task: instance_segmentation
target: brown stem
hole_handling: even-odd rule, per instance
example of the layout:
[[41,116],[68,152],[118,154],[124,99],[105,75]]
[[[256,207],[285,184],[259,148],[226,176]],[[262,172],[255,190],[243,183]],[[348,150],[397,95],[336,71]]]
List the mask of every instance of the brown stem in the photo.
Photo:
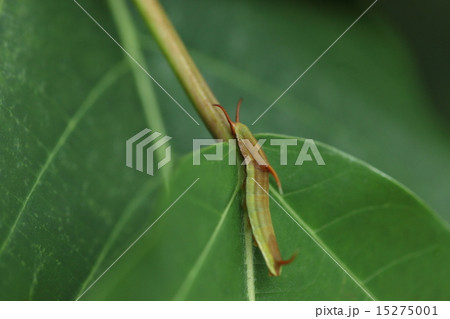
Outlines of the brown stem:
[[155,38],[169,62],[171,66],[208,129],[215,138],[224,139],[232,138],[230,128],[225,117],[217,107],[211,105],[219,103],[199,71],[162,7],[157,0],[134,0],[137,6],[140,10]]

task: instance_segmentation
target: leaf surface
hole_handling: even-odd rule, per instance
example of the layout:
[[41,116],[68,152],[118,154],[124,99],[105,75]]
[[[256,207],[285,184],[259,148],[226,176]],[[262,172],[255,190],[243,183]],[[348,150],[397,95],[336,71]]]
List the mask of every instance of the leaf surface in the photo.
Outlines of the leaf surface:
[[[193,166],[191,155],[181,161],[171,182],[171,192],[160,208],[161,212],[195,180],[200,179],[167,213],[133,249],[125,259],[119,262],[91,292],[86,298],[132,299],[245,300],[249,299],[264,300],[444,300],[449,297],[447,284],[450,274],[447,266],[450,255],[450,233],[437,215],[429,210],[415,195],[394,180],[365,163],[323,144],[317,144],[326,166],[317,165],[315,161],[308,161],[299,166],[294,165],[304,141],[298,138],[298,144],[288,148],[288,165],[279,165],[279,146],[268,145],[264,147],[272,165],[278,173],[283,185],[284,195],[279,194],[271,187],[271,214],[282,254],[286,258],[295,250],[299,251],[297,259],[290,265],[284,267],[281,277],[270,277],[262,256],[256,247],[246,251],[244,235],[244,216],[240,207],[242,199],[236,166],[228,166],[228,157],[220,162],[207,161],[203,158],[200,166]],[[279,139],[287,137],[276,135],[260,135],[266,139]],[[204,149],[203,154],[215,154],[215,148]],[[248,272],[246,262],[251,262],[254,272]]]
[[[166,207],[160,195],[160,182],[125,166],[125,141],[148,125],[148,119],[157,117],[142,106],[142,96],[146,96],[146,106],[155,106],[144,76],[139,80],[140,90],[136,89],[137,68],[131,69],[120,48],[72,1],[0,1],[0,299],[77,299]],[[407,48],[384,20],[380,20],[375,7],[253,127],[253,131],[267,131],[317,138],[369,162],[408,185],[448,220],[447,190],[450,177],[448,138],[442,133],[441,124],[431,113]],[[227,109],[241,97],[245,98],[242,110],[243,122],[251,124],[273,101],[365,8],[315,7],[290,3],[279,6],[267,1],[229,1],[222,3],[201,0],[195,7],[187,2],[165,1],[164,5],[211,86]],[[193,203],[184,207],[184,214],[197,216],[157,237],[158,229],[150,230],[148,247],[134,250],[139,257],[128,257],[110,270],[121,273],[114,277],[106,274],[84,298],[153,298],[248,299],[245,260],[250,255],[243,253],[242,217],[239,211],[240,192],[233,195],[238,184],[235,170],[216,164],[194,187],[206,180],[209,192],[215,184],[218,194],[199,193]],[[323,254],[325,271],[320,275],[330,283],[330,291],[311,283],[314,274],[306,273],[294,286],[287,284],[283,291],[269,279],[254,281],[258,299],[295,298],[357,299],[368,297]],[[189,112],[194,113],[183,91],[130,2],[129,8],[137,29],[136,34],[145,50],[139,61]],[[195,125],[168,96],[155,87],[168,135],[173,137],[173,158],[192,150],[192,138],[210,137],[205,129]],[[392,268],[439,252],[418,244],[417,249],[403,248],[385,260],[387,264],[361,264],[365,270],[351,270],[363,280],[373,276],[367,285],[373,285]],[[80,4],[121,44],[120,23],[115,22],[105,1],[79,0]],[[348,211],[364,204],[378,206],[356,192],[367,181],[350,174],[335,178],[357,188],[355,195],[359,200]],[[302,211],[301,219],[315,230],[338,217]],[[434,282],[425,289],[404,298],[444,298],[447,292]],[[160,255],[147,255],[147,250],[168,235],[179,237]],[[186,168],[180,166],[179,185],[173,184],[169,195],[174,196],[191,182]],[[290,246],[283,238],[282,253],[289,255],[295,248],[308,247],[310,238],[303,235]],[[299,255],[295,267],[317,261],[317,253]],[[264,278],[266,271],[257,253],[255,259],[256,278]],[[315,206],[313,212],[327,211],[341,200],[326,193],[335,202]],[[155,273],[148,277],[147,258],[162,258],[164,263],[154,263]],[[327,243],[344,263],[352,256]],[[225,266],[207,271],[202,265],[212,265],[210,259],[219,260]],[[177,258],[179,247],[189,247],[190,259]],[[175,267],[185,272],[168,279],[161,274],[174,272]],[[155,286],[150,282],[156,274],[167,287]],[[217,282],[222,290],[209,293],[210,282]],[[317,232],[326,237],[339,223]],[[300,210],[287,196],[284,201],[295,211]],[[298,231],[298,226],[291,222],[286,233]],[[181,235],[186,229],[195,232],[187,239]],[[340,240],[345,250],[352,237]],[[142,266],[136,278],[127,275]],[[117,291],[127,283],[130,293]],[[426,234],[423,243],[436,242]],[[448,275],[437,270],[434,279]],[[405,284],[406,290],[422,277]],[[203,204],[200,200],[215,200],[212,205]],[[285,215],[274,206],[274,214]],[[146,288],[138,297],[140,284]],[[198,277],[210,280],[200,284]],[[373,295],[380,296],[373,286]]]

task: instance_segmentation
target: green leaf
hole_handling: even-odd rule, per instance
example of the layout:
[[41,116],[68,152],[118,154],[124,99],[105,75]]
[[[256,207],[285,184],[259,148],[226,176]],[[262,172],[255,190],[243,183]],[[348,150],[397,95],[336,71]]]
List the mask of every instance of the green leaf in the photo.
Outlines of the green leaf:
[[[155,106],[148,85],[135,67],[129,71],[129,61],[113,41],[72,1],[0,1],[0,225],[0,299],[75,299],[92,284],[165,208],[158,193],[160,181],[125,167],[124,141],[144,128],[155,115],[148,107]],[[447,207],[450,148],[429,108],[407,48],[384,20],[380,20],[375,7],[287,94],[256,124],[255,131],[268,131],[317,138],[366,160],[397,178],[416,191],[443,216],[449,216]],[[163,2],[169,14],[222,103],[229,108],[240,96],[245,98],[242,110],[243,121],[249,124],[366,8],[322,10],[310,5],[287,3],[280,6],[271,1],[246,2],[229,0],[225,3],[201,0],[195,7],[188,2]],[[201,270],[199,276],[221,284],[224,292],[208,295],[206,282],[201,298],[247,299],[247,281],[232,281],[233,276],[244,276],[247,268],[242,264],[242,216],[238,213],[239,201],[231,201],[237,182],[233,168],[217,168],[224,173],[210,177],[220,190],[209,188],[207,198],[215,199],[216,215],[203,215],[205,208],[190,210],[196,203],[184,207],[184,215],[202,214],[197,225],[191,221],[178,227],[197,231],[191,240],[209,239],[219,223],[224,208],[230,203],[230,209],[221,226],[231,229],[226,240],[220,240],[220,232],[215,236],[222,248],[211,244],[205,262],[212,256],[232,268],[211,273]],[[150,239],[135,247],[93,286],[92,295],[86,294],[85,299],[118,296],[117,288],[126,285],[137,297],[140,286],[152,291],[135,298],[144,299],[153,294],[154,299],[181,297],[193,298],[192,288],[182,288],[178,275],[167,282],[168,288],[153,287],[146,264],[147,252],[160,236],[178,236],[174,251],[161,251],[161,255],[152,257],[164,259],[157,274],[170,273],[186,260],[176,259],[186,239],[169,227],[160,235],[153,228],[145,237]],[[139,31],[140,44],[146,49],[139,62],[189,111],[194,113],[184,93],[138,14],[128,6]],[[205,129],[191,124],[189,119],[165,94],[155,87],[168,135],[173,137],[174,155],[191,151],[192,138],[209,137]],[[104,1],[80,0],[80,4],[118,41],[129,48],[137,43],[121,17],[113,19],[110,9]],[[335,276],[357,292],[346,297],[332,289],[323,292],[323,287],[302,286],[311,298],[344,299],[366,296],[337,267],[321,278],[337,286]],[[178,175],[186,184],[172,185],[171,196],[192,181]],[[300,245],[289,246],[283,238],[282,253],[288,255]],[[262,260],[256,256],[257,274],[267,275]],[[348,175],[348,184],[355,188],[365,180],[354,180]],[[195,261],[206,246],[203,240],[196,249],[199,254],[192,257]],[[143,277],[130,277],[128,272],[137,268]],[[402,259],[420,251],[420,247],[406,251]],[[292,267],[302,265],[307,255],[303,254]],[[286,233],[299,231],[292,221]],[[435,284],[429,284],[435,293],[445,297]],[[272,286],[270,291],[276,293],[281,287]],[[288,276],[290,267],[286,267],[282,276]],[[274,214],[284,215],[274,206]],[[189,192],[201,185],[202,178]],[[324,262],[333,265],[324,255]]]
[[[284,267],[281,277],[270,277],[259,250],[250,246],[250,251],[246,251],[241,203],[240,184],[237,178],[237,166],[228,166],[228,158],[217,162],[202,160],[201,166],[193,166],[191,155],[180,162],[170,183],[172,190],[154,218],[158,217],[186,188],[198,178],[198,182],[154,225],[145,237],[87,294],[87,299],[140,299],[241,300],[252,299],[253,294],[259,300],[446,300],[450,297],[447,285],[450,275],[447,265],[450,255],[450,233],[440,219],[413,194],[407,189],[376,169],[350,156],[323,144],[317,144],[326,165],[320,166],[314,161],[306,161],[300,166],[294,165],[305,139],[298,139],[297,145],[288,148],[288,166],[279,165],[279,146],[264,146],[265,151],[283,183],[284,195],[280,195],[271,187],[271,212],[281,251],[285,258],[298,248],[298,258],[291,264]],[[287,138],[279,135],[260,135],[264,139]],[[202,154],[215,154],[215,148],[203,149]],[[254,273],[248,272],[246,262],[253,263]],[[247,259],[248,253],[256,256]]]
[[[147,200],[159,181],[125,167],[125,140],[145,128],[144,114],[128,65],[122,54],[72,1],[7,1],[1,6],[0,34],[0,135],[2,143],[0,162],[0,299],[20,300],[35,299],[75,299],[101,265],[106,255],[123,251],[128,240],[148,219],[153,206]],[[92,4],[86,8],[94,15],[101,15],[105,8],[102,4]],[[111,18],[102,20],[104,27],[113,28]]]

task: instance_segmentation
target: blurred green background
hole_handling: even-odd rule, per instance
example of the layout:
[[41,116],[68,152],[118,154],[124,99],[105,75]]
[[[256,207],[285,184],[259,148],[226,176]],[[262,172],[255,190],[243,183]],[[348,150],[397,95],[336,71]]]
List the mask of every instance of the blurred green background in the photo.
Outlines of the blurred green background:
[[[332,49],[253,128],[255,132],[273,132],[314,138],[334,146],[366,161],[408,186],[449,221],[450,215],[448,208],[448,183],[450,179],[449,110],[447,54],[449,50],[449,44],[445,35],[448,6],[441,1],[433,1],[424,5],[415,0],[407,3],[380,1]],[[177,2],[167,2],[165,5],[177,28],[222,104],[233,109],[239,96],[244,98],[243,120],[250,125],[350,24],[373,2],[367,1],[287,1],[285,7],[267,2],[219,3],[191,5],[182,10],[177,9]],[[164,76],[170,72],[162,62],[153,64],[156,72]],[[173,140],[181,151],[189,151],[190,143]],[[168,123],[169,133],[180,131],[180,125]],[[160,100],[163,105],[169,104],[169,100],[161,95]],[[175,96],[183,98],[182,89]],[[231,10],[233,14],[223,14],[224,10]],[[158,58],[156,47],[153,57]],[[196,18],[200,9],[203,14]],[[205,29],[206,20],[210,28]],[[171,78],[164,78],[166,84]]]

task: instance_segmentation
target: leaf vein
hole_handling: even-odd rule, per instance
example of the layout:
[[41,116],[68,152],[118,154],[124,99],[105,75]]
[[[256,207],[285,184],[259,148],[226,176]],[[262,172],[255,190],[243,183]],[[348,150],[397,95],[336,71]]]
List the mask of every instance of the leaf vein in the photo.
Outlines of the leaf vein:
[[221,229],[224,223],[225,219],[229,212],[232,204],[237,196],[240,187],[241,186],[237,185],[228,203],[223,212],[221,217],[212,234],[199,256],[193,266],[188,273],[184,281],[174,296],[174,300],[184,300],[186,296],[191,288],[203,265],[214,244]]
[[386,204],[368,206],[356,209],[336,218],[314,230],[316,234],[331,226],[355,215],[362,213],[368,212],[372,210],[381,209],[379,210],[384,209],[392,207],[399,207],[406,208],[408,207],[403,205],[399,205],[388,203],[384,203]]
[[0,256],[2,255],[11,239],[14,232],[17,228],[18,224],[24,213],[31,198],[49,167],[53,162],[56,156],[78,124],[87,112],[95,103],[105,90],[114,83],[125,70],[123,61],[115,66],[106,74],[105,74],[89,93],[86,98],[82,103],[80,107],[74,114],[68,122],[65,129],[60,136],[57,142],[47,157],[46,160],[38,173],[35,180],[22,205],[7,235],[0,248]]
[[369,282],[384,272],[403,263],[422,256],[432,252],[437,249],[438,245],[432,245],[425,248],[405,255],[397,258],[392,261],[381,267],[370,275],[366,277],[366,278],[363,282],[365,283]]
[[345,171],[325,179],[321,181],[315,183],[309,186],[295,190],[295,191],[288,192],[284,194],[285,197],[304,192],[318,187],[329,182],[339,178],[348,174],[349,174],[350,171]]
[[[300,217],[289,204],[285,201],[283,197],[276,192],[272,185],[270,188],[271,192],[276,196],[278,200],[277,202],[272,195],[268,194],[281,209],[303,230],[332,260],[355,282],[365,294],[367,294],[372,300],[376,300],[373,294],[365,286],[363,281],[354,274],[350,270],[343,261],[341,261],[311,228]],[[286,209],[278,203],[278,201],[286,207]]]

